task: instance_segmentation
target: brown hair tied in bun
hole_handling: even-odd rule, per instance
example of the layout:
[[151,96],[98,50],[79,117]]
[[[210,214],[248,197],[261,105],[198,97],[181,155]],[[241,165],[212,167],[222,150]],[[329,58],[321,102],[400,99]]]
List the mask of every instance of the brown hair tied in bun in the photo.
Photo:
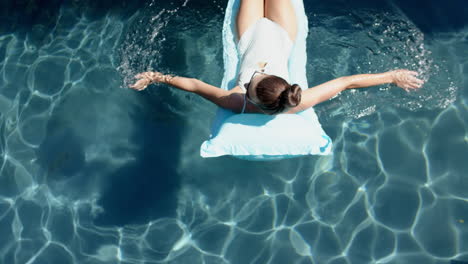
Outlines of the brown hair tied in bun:
[[294,107],[300,104],[302,91],[299,85],[295,84],[292,85],[289,85],[282,93],[281,95],[284,106],[288,108]]
[[257,97],[261,102],[262,110],[267,110],[269,114],[275,114],[280,113],[289,108],[299,105],[301,98],[302,91],[299,85],[296,84],[290,85],[287,81],[280,77],[271,75],[259,82],[256,88]]

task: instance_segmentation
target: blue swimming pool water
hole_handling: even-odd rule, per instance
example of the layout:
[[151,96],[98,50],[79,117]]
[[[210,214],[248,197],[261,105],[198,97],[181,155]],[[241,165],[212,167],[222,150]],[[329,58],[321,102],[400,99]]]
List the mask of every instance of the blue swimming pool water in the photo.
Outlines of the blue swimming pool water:
[[226,1],[155,1],[58,1],[2,2],[0,15],[0,263],[331,263],[449,263],[453,260],[468,261],[468,82],[468,10],[464,1],[352,1],[305,1],[310,29],[308,44],[308,83],[314,85],[342,75],[382,71],[403,67],[419,71],[427,83],[420,91],[409,93],[391,86],[349,91],[317,107],[316,111],[326,131],[334,141],[334,155],[326,157],[309,157],[273,162],[249,162],[227,157],[206,160],[199,157],[199,145],[209,136],[209,126],[217,108],[205,100],[164,86],[156,86],[139,93],[124,88],[136,72],[151,69],[198,78],[215,85],[220,84],[223,73],[221,31]]

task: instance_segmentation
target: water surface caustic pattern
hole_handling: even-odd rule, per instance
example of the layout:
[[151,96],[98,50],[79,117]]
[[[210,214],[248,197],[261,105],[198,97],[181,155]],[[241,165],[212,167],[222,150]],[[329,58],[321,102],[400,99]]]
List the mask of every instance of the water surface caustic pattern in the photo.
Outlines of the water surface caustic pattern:
[[454,263],[468,260],[468,107],[468,27],[466,10],[455,4],[461,1],[428,1],[416,6],[398,1],[309,1],[305,2],[310,28],[308,43],[308,78],[311,86],[343,75],[384,71],[396,68],[408,68],[418,71],[427,82],[422,90],[408,93],[391,85],[348,91],[315,108],[324,128],[334,141],[333,156],[308,157],[272,162],[250,162],[227,157],[203,160],[198,153],[200,144],[207,138],[216,107],[199,97],[156,84],[141,93],[124,88],[136,72],[149,69],[199,78],[214,85],[220,85],[222,74],[221,28],[226,1],[203,1],[187,0],[170,2],[82,1],[53,1],[47,6],[34,1],[7,5],[2,10],[0,37],[0,263],[17,264],[62,263],[262,263]]

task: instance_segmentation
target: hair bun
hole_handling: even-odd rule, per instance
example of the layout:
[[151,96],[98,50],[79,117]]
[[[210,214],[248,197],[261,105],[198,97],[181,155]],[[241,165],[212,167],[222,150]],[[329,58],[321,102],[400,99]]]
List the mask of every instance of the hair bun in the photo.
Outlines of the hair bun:
[[287,87],[283,93],[284,99],[284,105],[287,107],[293,107],[298,106],[301,100],[302,91],[301,87],[297,84],[293,84],[293,85]]

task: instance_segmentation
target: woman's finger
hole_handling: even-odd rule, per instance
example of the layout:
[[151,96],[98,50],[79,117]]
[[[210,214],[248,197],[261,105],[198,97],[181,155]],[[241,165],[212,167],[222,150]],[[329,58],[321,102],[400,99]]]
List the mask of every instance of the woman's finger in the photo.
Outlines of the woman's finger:
[[417,80],[422,80],[416,76],[418,75],[410,75],[409,78]]
[[146,72],[142,74],[144,75],[143,76],[146,78],[152,78],[153,74],[152,72]]
[[418,88],[422,87],[424,83],[425,82],[421,80],[417,80],[413,83],[418,86]]
[[136,74],[134,77],[138,79],[145,78],[145,77],[150,75],[151,74],[153,73],[151,72],[143,72]]
[[142,90],[146,88],[149,83],[146,79],[141,79],[139,80],[134,84],[130,86],[130,88],[141,91]]
[[412,76],[409,80],[412,82],[420,84],[423,84],[424,82],[424,81],[416,77]]
[[421,88],[422,86],[422,84],[418,83],[414,83],[414,86],[418,87],[416,88]]
[[129,85],[130,88],[137,90],[139,89],[137,83],[136,83],[132,85]]

